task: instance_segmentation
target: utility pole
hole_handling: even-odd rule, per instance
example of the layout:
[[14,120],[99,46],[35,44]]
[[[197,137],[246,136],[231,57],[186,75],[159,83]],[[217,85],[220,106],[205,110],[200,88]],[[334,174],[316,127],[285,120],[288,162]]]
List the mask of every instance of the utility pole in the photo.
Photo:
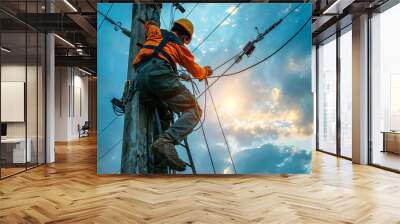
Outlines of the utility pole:
[[[121,171],[122,174],[136,174],[159,173],[167,173],[167,168],[155,168],[154,157],[150,151],[150,146],[154,139],[154,111],[152,114],[147,106],[139,102],[139,95],[137,91],[128,102],[125,107],[124,130],[122,148]],[[132,62],[136,56],[140,49],[139,45],[144,43],[145,37],[144,27],[142,22],[150,19],[160,23],[160,17],[161,3],[149,4],[135,3],[133,6],[129,56],[128,70],[126,88],[124,89],[134,88],[133,84],[136,77],[136,73],[132,65]]]

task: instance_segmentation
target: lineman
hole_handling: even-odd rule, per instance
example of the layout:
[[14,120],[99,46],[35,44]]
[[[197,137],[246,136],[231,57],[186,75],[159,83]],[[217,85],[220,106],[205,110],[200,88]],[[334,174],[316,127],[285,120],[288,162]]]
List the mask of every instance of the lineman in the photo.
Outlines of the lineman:
[[151,150],[158,156],[166,158],[169,166],[178,171],[185,171],[186,165],[179,157],[174,146],[194,130],[193,129],[200,120],[202,112],[195,98],[191,93],[178,79],[177,74],[176,64],[179,64],[195,77],[201,80],[213,74],[212,70],[209,66],[201,67],[196,63],[193,55],[185,45],[188,45],[191,41],[193,33],[193,24],[187,19],[180,19],[175,21],[170,31],[160,29],[157,22],[150,20],[144,23],[146,38],[144,44],[134,60],[133,64],[137,73],[137,87],[140,92],[140,97],[146,101],[156,105],[159,110],[178,112],[182,113],[179,119],[160,135],[158,139],[151,145]]

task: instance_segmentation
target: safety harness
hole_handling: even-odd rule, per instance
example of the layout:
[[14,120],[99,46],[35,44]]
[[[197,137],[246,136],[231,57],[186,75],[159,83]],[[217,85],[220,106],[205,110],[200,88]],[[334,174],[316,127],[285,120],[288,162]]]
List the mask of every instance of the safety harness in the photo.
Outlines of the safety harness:
[[173,33],[169,31],[162,29],[161,30],[161,34],[163,38],[159,45],[158,46],[148,45],[143,45],[142,48],[150,49],[154,50],[152,54],[144,57],[139,64],[139,65],[144,63],[148,61],[152,58],[155,57],[163,59],[158,55],[160,54],[166,58],[171,66],[174,72],[177,72],[176,64],[175,63],[171,57],[164,49],[165,46],[169,43],[175,43],[179,45],[184,45],[184,43]]
[[[171,42],[180,45],[184,45],[184,43],[173,33],[167,30],[161,29],[161,33],[163,38],[158,46],[148,45],[139,46],[142,48],[152,49],[153,53],[142,58],[142,60],[135,66],[135,70],[136,69],[153,58],[155,57],[164,60],[166,59],[160,57],[159,54],[163,55],[167,60],[174,72],[177,73],[177,69],[175,63],[171,57],[164,49],[167,44]],[[136,91],[135,85],[133,80],[128,80],[125,84],[124,93],[122,99],[113,98],[111,101],[113,107],[114,113],[116,110],[119,114],[123,114],[125,111],[125,106],[132,98]]]

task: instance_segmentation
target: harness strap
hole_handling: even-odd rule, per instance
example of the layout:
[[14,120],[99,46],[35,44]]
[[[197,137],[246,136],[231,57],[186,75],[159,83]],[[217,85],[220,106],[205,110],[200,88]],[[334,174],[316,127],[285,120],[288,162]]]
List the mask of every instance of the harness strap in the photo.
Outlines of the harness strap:
[[[159,46],[145,45],[142,47],[145,48],[154,50],[152,56],[159,57],[158,54],[159,53],[163,55],[168,61],[168,62],[171,66],[175,73],[177,70],[176,65],[175,63],[169,54],[164,51],[161,46],[163,46],[160,44]],[[161,43],[165,41],[163,39],[163,41]],[[165,42],[167,42],[166,40]],[[165,44],[164,45],[165,47]]]
[[161,28],[161,33],[163,37],[163,38],[159,45],[157,46],[149,45],[145,45],[141,47],[154,50],[151,56],[152,56],[160,58],[159,55],[160,54],[166,58],[168,62],[171,66],[175,73],[176,72],[177,72],[176,64],[173,60],[171,56],[164,50],[164,48],[169,42],[175,43],[179,45],[183,45],[183,42],[174,34],[166,30],[162,29]]

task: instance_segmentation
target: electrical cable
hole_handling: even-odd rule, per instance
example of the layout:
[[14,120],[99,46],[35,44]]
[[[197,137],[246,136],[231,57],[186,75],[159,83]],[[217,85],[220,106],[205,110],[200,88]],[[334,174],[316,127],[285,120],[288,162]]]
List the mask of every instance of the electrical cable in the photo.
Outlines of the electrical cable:
[[[205,134],[204,127],[203,125],[206,118],[205,118],[206,113],[205,112],[207,104],[206,95],[205,96],[205,104],[204,108],[202,112],[203,118],[204,119],[200,121],[200,126],[192,131],[193,132],[199,130],[201,127],[203,137],[205,142],[208,153],[212,167],[214,174],[216,174],[216,171],[214,163],[212,157],[210,147],[209,147],[207,138]],[[193,92],[195,92],[195,90],[194,86],[196,85],[194,81],[191,79],[190,79],[192,86]],[[196,86],[197,90],[199,89]]]
[[201,125],[201,128],[204,139],[206,146],[210,159],[214,174],[216,174],[216,171],[214,163],[212,157],[210,149],[208,143],[205,133],[203,125]]
[[[214,110],[218,121],[219,126],[225,142],[227,148],[228,154],[229,152],[230,160],[231,160],[235,175],[237,173],[236,167],[232,156],[231,150],[229,145],[224,131],[220,119],[215,103],[213,97],[210,90],[208,92],[210,96],[213,107]],[[207,86],[208,84],[207,80],[206,79],[205,82]]]
[[284,20],[285,19],[292,13],[302,5],[302,3],[299,3],[296,7],[289,11],[285,16],[280,19]]
[[112,151],[113,151],[118,144],[122,142],[123,138],[121,138],[116,142],[104,153],[100,156],[99,156],[97,160],[99,161],[103,159],[104,157],[105,156]]
[[169,30],[170,28],[171,30],[174,21],[175,19],[175,15],[176,9],[172,3],[171,3],[170,18]]
[[214,82],[209,85],[208,86],[203,92],[198,95],[198,97],[199,97],[204,94],[205,90],[206,91],[214,85],[221,77],[230,76],[236,75],[241,73],[254,67],[268,60],[276,54],[285,47],[301,32],[311,19],[313,17],[309,17],[308,19],[294,35],[290,38],[282,45],[276,50],[272,53],[266,57],[252,65],[247,67],[243,69],[233,73],[227,74],[225,73],[232,67],[230,67],[221,74],[222,75],[207,77],[210,78],[216,78]]
[[[98,32],[101,28],[106,19],[106,18],[109,14],[114,4],[113,2],[110,7],[108,9],[105,15],[103,13],[99,13],[103,15],[103,20],[101,22],[97,31]],[[99,9],[98,11],[100,12]]]
[[[208,89],[212,86],[208,86],[208,83],[206,78],[205,83],[206,86],[205,89],[201,94],[197,96],[197,98],[201,96],[204,92],[208,91],[209,94],[212,101],[212,104],[217,117],[218,123],[225,142],[232,164],[235,174],[237,173],[236,167],[233,159],[232,154],[223,129],[215,103],[212,96],[211,91]],[[266,59],[264,59],[256,63],[248,68],[249,69],[258,65],[267,60],[278,52],[287,45],[290,41],[296,37],[310,20],[310,17],[306,22],[289,40],[276,51]],[[236,57],[236,55],[226,61],[216,68],[217,69],[218,69]],[[205,134],[203,126],[203,124],[201,124],[202,131],[206,144],[208,147],[208,143]],[[236,61],[224,71],[222,75],[226,75],[224,74],[231,69],[236,62]],[[264,38],[264,37],[267,32],[265,32],[264,35],[260,35],[257,39],[257,42]],[[297,7],[293,9],[293,10],[280,20],[280,22],[290,14],[296,9],[299,7]],[[212,85],[216,83],[221,76],[220,75],[212,84]],[[212,165],[214,164],[213,163],[210,151],[209,152],[210,159],[212,163]],[[215,170],[214,165],[213,167],[214,171],[215,174]],[[246,70],[248,69],[243,69],[242,72]]]
[[109,128],[114,121],[121,117],[122,116],[115,116],[117,117],[113,117],[115,118],[109,122],[106,126],[106,127],[101,130],[98,134],[98,137],[100,137],[104,132],[107,128]]
[[[202,111],[203,118],[204,119],[200,120],[200,124],[199,127],[196,128],[192,131],[196,131],[200,129],[203,125],[206,119],[206,115],[207,103],[207,97],[205,94],[204,99],[204,107]],[[206,89],[206,86],[205,87]]]
[[241,4],[242,3],[238,3],[232,11],[228,13],[228,14],[208,35],[193,49],[192,52],[193,53],[210,37],[227,19],[236,11]]
[[[226,138],[219,116],[218,112],[216,108],[214,100],[211,93],[210,88],[222,77],[235,75],[241,73],[258,65],[266,61],[277,53],[282,49],[297,36],[310,20],[311,16],[304,25],[287,41],[279,48],[270,55],[254,64],[234,73],[226,74],[236,63],[236,61],[227,68],[221,75],[209,77],[210,78],[216,78],[214,82],[209,85],[206,79],[205,82],[205,90],[197,95],[197,99],[207,91],[209,92],[212,101],[213,107],[217,117],[218,123],[225,141],[229,155],[235,172],[236,174],[236,167],[232,157],[231,151]],[[215,32],[233,13],[237,9],[241,3],[238,3],[235,7],[198,45],[194,48],[192,52],[194,52]],[[200,128],[201,128],[208,152],[214,173],[216,174],[215,166],[212,157],[208,142],[205,133],[203,123],[205,120],[205,112],[204,115],[204,119],[200,123]],[[215,68],[214,71],[220,68],[240,55],[243,52],[239,52],[239,53],[233,56]],[[170,28],[172,25],[174,20],[176,9],[174,11],[173,5],[171,5],[171,9],[170,16],[171,19],[170,24]],[[119,116],[116,116],[99,134],[100,137],[104,132]],[[99,31],[103,24],[113,5],[111,5],[106,14],[98,29]],[[190,80],[192,84],[193,92],[196,93],[195,88],[196,87],[198,93],[199,91],[197,85],[191,78]],[[299,6],[291,10],[288,14],[281,18],[281,21],[287,17],[291,13],[299,7]],[[199,3],[197,3],[191,10],[186,17],[190,15]],[[205,97],[205,109],[207,104],[206,94]],[[110,150],[104,154],[107,154]],[[115,147],[114,145],[111,149]],[[101,157],[105,156],[103,154]]]
[[[196,96],[196,100],[197,99],[202,96],[205,92],[209,90],[211,86],[215,84],[221,77],[217,77],[217,79],[212,83],[210,84],[212,85],[207,85],[207,86],[200,94]],[[237,63],[235,62],[234,62],[226,69],[225,70],[222,74],[223,75],[227,73],[225,72],[227,72]]]
[[168,28],[166,23],[162,15],[160,13],[160,17],[163,25],[164,25],[165,29],[167,29]]
[[200,3],[196,3],[188,13],[189,14],[185,15],[185,18],[188,18],[194,10],[199,4]]
[[[219,69],[232,60],[238,57],[241,53],[242,52],[240,52],[236,54],[230,58],[226,60],[226,61],[219,65],[215,68],[212,70],[215,71]],[[210,78],[209,76],[208,78]]]
[[[243,51],[241,51],[239,52],[230,58],[226,60],[226,61],[219,65],[215,68],[213,70],[215,71],[222,67],[223,66],[230,61],[240,56]],[[291,10],[283,17],[278,21],[282,21],[284,20],[292,13],[302,5],[300,4],[299,4]],[[257,40],[253,42],[259,42],[267,33],[268,32],[263,32],[265,33],[260,34]],[[209,78],[213,78],[218,76],[211,76],[213,77],[209,77]]]

